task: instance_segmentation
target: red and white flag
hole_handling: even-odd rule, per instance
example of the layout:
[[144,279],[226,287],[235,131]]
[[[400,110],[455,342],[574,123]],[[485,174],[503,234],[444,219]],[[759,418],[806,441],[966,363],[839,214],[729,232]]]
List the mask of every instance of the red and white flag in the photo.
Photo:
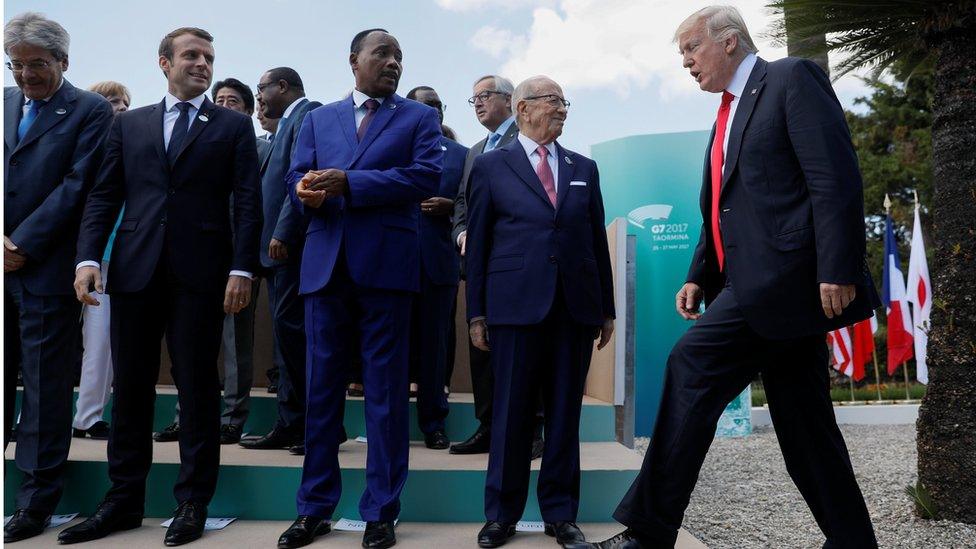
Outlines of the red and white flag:
[[877,318],[873,316],[857,323],[851,328],[853,344],[852,360],[854,365],[854,377],[855,381],[860,381],[865,376],[865,364],[871,361],[875,350],[874,334],[876,333],[878,327]]
[[852,378],[854,374],[854,370],[851,340],[849,329],[845,327],[832,331],[827,334],[827,340],[832,349],[832,366],[837,370]]
[[893,375],[897,368],[913,357],[913,327],[911,322],[904,276],[901,270],[897,247],[895,240],[892,221],[889,215],[886,225],[884,274],[882,300],[886,307],[887,315],[887,364],[888,375]]
[[912,311],[914,335],[914,347],[917,370],[917,380],[922,383],[928,384],[928,376],[926,360],[927,354],[927,335],[929,328],[933,294],[928,270],[918,204],[916,203],[909,264],[907,290],[908,300],[912,305]]

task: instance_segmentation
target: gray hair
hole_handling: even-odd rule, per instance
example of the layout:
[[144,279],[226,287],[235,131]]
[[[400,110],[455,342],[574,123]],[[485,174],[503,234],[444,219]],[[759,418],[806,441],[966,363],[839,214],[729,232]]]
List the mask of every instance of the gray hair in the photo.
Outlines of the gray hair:
[[26,12],[11,19],[4,27],[4,51],[8,56],[11,48],[23,43],[43,48],[49,51],[56,60],[63,61],[67,60],[70,42],[70,35],[60,24],[55,21],[48,19],[42,14],[34,12]]
[[474,87],[479,83],[487,79],[492,79],[493,81],[494,91],[501,92],[510,95],[512,95],[514,91],[514,87],[511,81],[504,77],[497,75],[486,75],[477,79],[473,84]]
[[706,7],[694,13],[679,25],[673,37],[673,42],[679,42],[679,37],[703,20],[708,36],[715,41],[721,42],[733,35],[737,36],[738,49],[746,53],[756,53],[758,50],[751,37],[741,14],[736,7],[727,5],[715,5]]
[[549,82],[556,83],[550,78],[543,75],[536,75],[528,78],[522,81],[515,89],[511,99],[513,112],[515,111],[519,102],[536,93],[538,83]]

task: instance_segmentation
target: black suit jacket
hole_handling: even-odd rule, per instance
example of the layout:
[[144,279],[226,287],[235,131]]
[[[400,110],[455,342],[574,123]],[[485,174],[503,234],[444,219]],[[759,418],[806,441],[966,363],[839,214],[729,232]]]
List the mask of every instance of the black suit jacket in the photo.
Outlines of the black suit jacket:
[[[782,339],[822,333],[866,319],[880,302],[866,265],[862,181],[845,116],[824,71],[807,59],[787,58],[769,63],[759,58],[745,87],[730,128],[720,198],[720,223],[725,252],[725,273],[719,273],[710,226],[710,148],[706,151],[700,206],[705,221],[687,279],[703,287],[708,302],[722,290],[726,275],[750,326],[763,337]],[[821,309],[819,283],[855,284],[857,296],[840,317],[828,319]]]
[[[248,116],[215,105],[207,98],[194,120],[172,167],[168,163],[163,138],[163,115],[166,101],[126,112],[116,116],[107,140],[104,159],[86,204],[78,244],[78,261],[99,259],[120,208],[125,202],[125,212],[117,233],[110,264],[108,292],[136,292],[145,288],[162,257],[179,283],[202,292],[223,292],[230,270],[256,271],[258,267],[258,245],[261,227],[261,197],[258,160],[253,126]],[[233,196],[233,235],[231,229],[231,192]]]
[[[61,88],[40,111],[29,130],[18,143],[17,134],[25,98],[18,87],[5,88],[4,99],[4,232],[27,256],[27,261],[21,269],[4,275],[20,277],[28,290],[35,295],[73,295],[75,243],[86,194],[90,189],[101,158],[103,140],[112,119],[112,108],[100,95],[77,89],[65,80]],[[102,259],[99,253],[94,259]]]

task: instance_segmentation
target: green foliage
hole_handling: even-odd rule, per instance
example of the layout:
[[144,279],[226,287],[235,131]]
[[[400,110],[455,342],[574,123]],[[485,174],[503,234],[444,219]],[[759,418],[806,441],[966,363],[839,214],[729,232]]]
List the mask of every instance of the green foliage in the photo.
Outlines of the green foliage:
[[[865,383],[869,379],[873,379],[873,371],[869,366],[869,376],[860,383],[855,385],[854,396],[855,401],[878,401],[878,393],[875,385]],[[893,380],[881,386],[881,394],[882,400],[905,400],[905,390],[904,383]],[[851,392],[849,386],[835,386],[830,391],[832,402],[851,402]],[[765,392],[761,385],[753,384],[751,394],[752,406],[764,406],[767,402]],[[911,400],[920,400],[926,394],[926,386],[919,383],[909,383],[909,395]],[[900,370],[896,374],[903,375]]]
[[938,511],[928,492],[919,480],[915,485],[909,485],[905,487],[905,492],[912,500],[915,503],[916,513],[922,518],[930,520],[937,520],[938,516]]

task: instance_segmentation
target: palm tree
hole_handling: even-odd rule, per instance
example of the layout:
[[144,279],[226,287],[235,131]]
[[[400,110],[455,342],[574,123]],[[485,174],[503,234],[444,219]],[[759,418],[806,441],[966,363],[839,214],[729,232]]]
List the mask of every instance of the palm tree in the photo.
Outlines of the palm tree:
[[834,67],[834,79],[856,69],[871,68],[876,76],[896,62],[911,71],[929,61],[935,65],[935,86],[933,102],[932,153],[934,192],[932,205],[934,254],[931,264],[935,299],[928,347],[929,387],[922,403],[917,424],[918,487],[932,499],[939,517],[976,524],[976,220],[976,48],[976,0],[939,1],[935,0],[774,0],[771,9],[790,12],[790,29],[783,20],[774,27],[771,34],[785,43],[788,31],[805,36],[827,34],[826,48],[844,59]]

